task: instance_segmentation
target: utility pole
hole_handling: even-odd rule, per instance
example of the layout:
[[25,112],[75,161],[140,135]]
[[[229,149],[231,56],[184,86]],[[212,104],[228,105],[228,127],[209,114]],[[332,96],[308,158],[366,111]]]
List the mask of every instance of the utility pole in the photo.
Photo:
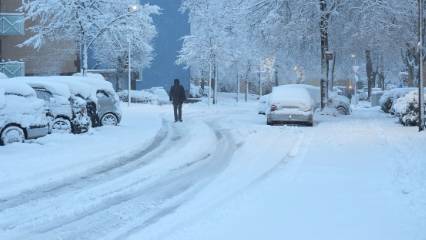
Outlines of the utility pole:
[[211,84],[212,76],[212,62],[210,61],[212,61],[210,58],[209,65],[209,72],[208,87],[209,87],[208,92],[208,105],[210,106],[211,93],[212,83]]
[[237,94],[236,98],[237,96],[236,100],[238,104],[239,101],[240,95],[240,78],[237,70]]
[[128,106],[130,106],[131,102],[131,68],[132,70],[131,61],[131,43],[132,45],[131,39],[132,38],[128,37],[128,68]]
[[424,16],[424,0],[418,0],[419,16],[419,37],[418,47],[420,63],[419,72],[420,70],[419,87],[419,131],[424,131],[425,127],[424,110],[424,88],[423,84],[424,76],[424,59],[423,44],[424,38],[423,34]]
[[217,104],[217,96],[218,90],[217,92],[218,82],[218,68],[216,62],[214,66],[215,71],[213,72],[215,72],[214,76],[215,74],[214,81],[215,79],[214,84],[214,99],[213,104]]

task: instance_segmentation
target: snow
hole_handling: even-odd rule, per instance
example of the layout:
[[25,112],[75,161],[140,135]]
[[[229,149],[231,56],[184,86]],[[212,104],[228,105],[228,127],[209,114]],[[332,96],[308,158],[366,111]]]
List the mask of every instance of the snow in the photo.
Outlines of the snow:
[[319,115],[315,127],[266,126],[265,117],[257,114],[257,101],[250,96],[248,103],[235,101],[235,94],[219,94],[219,104],[208,107],[206,102],[184,105],[184,122],[174,124],[171,105],[160,106],[135,104],[125,110],[122,126],[115,128],[100,128],[83,135],[52,135],[35,141],[31,144],[17,144],[0,148],[0,183],[2,187],[0,191],[0,238],[9,239],[158,239],[176,240],[185,239],[327,239],[355,239],[423,240],[426,236],[426,184],[426,167],[424,163],[426,135],[413,128],[402,127],[387,115],[363,103],[353,109],[353,115],[338,117]]
[[278,108],[283,107],[297,107],[303,110],[308,109],[312,109],[313,105],[313,101],[307,90],[302,88],[296,88],[284,86],[280,86],[278,87],[274,87],[270,99],[270,105],[276,105]]
[[31,87],[24,83],[16,83],[7,79],[9,80],[4,80],[0,81],[0,87],[4,90],[6,94],[14,94],[18,95],[31,97],[36,95],[34,91]]
[[1,72],[0,73],[0,79],[6,79],[9,77],[7,75]]
[[[131,94],[132,102],[139,103],[147,103],[157,105],[161,105],[170,103],[169,97],[166,91],[161,87],[154,87],[154,88],[143,90],[131,90]],[[120,91],[118,94],[122,100],[127,102],[128,100],[128,90],[123,90],[125,91]]]
[[61,96],[67,99],[70,97],[70,91],[68,86],[64,84],[58,83],[51,81],[46,81],[46,78],[42,77],[18,77],[14,78],[9,79],[14,82],[22,82],[26,83],[32,87],[35,87],[44,88],[52,93],[52,94]]
[[43,101],[36,98],[35,92],[32,88],[25,84],[15,83],[0,81],[0,92],[2,96],[0,98],[0,127],[4,126],[11,123],[18,124],[25,128],[31,126],[43,126],[47,124],[46,114],[45,110],[45,105]]
[[46,137],[31,141],[31,144],[16,144],[0,148],[0,170],[0,185],[9,187],[0,189],[0,196],[7,196],[25,192],[36,186],[47,186],[50,184],[87,173],[95,171],[105,165],[117,164],[116,159],[120,157],[124,161],[126,157],[131,156],[140,149],[146,147],[152,140],[162,127],[162,122],[159,114],[155,113],[149,108],[138,108],[125,111],[122,124],[118,127],[106,127],[91,129],[89,133],[77,135],[65,134],[53,134]]
[[6,103],[5,93],[4,89],[0,87],[0,109],[3,108]]

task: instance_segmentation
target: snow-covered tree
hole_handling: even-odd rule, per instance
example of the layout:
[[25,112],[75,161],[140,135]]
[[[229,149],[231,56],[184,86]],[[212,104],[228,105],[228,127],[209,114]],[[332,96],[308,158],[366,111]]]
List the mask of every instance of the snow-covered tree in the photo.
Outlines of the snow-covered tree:
[[[140,6],[134,11],[130,11],[129,7],[136,3],[132,0],[32,0],[23,2],[22,9],[26,14],[26,20],[30,20],[37,23],[29,29],[35,34],[21,44],[32,46],[38,48],[48,40],[54,41],[64,39],[76,41],[80,47],[81,69],[84,74],[88,66],[88,51],[96,46],[109,50],[110,54],[119,53],[114,48],[123,43],[123,35],[133,39],[137,42],[136,49],[142,51],[141,58],[147,57],[145,63],[149,62],[152,50],[150,42],[155,33],[155,27],[153,26],[152,15],[159,13],[159,7],[147,4]],[[147,29],[147,33],[142,31]],[[101,54],[97,56],[102,56],[105,54]],[[143,64],[144,60],[139,62]]]

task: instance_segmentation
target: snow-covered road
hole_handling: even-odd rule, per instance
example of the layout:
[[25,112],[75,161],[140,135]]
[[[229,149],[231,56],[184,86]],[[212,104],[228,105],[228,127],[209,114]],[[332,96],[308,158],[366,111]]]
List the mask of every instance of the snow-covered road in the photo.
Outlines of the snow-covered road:
[[[264,116],[257,115],[254,103],[238,104],[226,102],[209,108],[202,103],[185,107],[185,123],[172,124],[169,106],[157,107],[138,106],[130,110],[130,121],[125,122],[122,130],[107,129],[95,134],[104,135],[111,131],[119,138],[137,139],[139,132],[129,130],[148,120],[152,130],[148,131],[146,137],[133,144],[120,156],[112,155],[108,161],[96,161],[92,164],[85,163],[85,157],[79,160],[85,170],[67,171],[50,166],[53,176],[66,172],[66,177],[44,177],[32,184],[31,174],[21,173],[19,178],[1,179],[0,204],[0,239],[238,239],[405,239],[426,240],[426,167],[424,163],[426,136],[416,132],[414,128],[403,128],[376,109],[357,108],[353,116],[337,117],[320,116],[316,127],[266,127]],[[99,137],[99,149],[105,144],[105,152],[112,151],[110,143],[103,143]],[[6,147],[1,159],[14,156],[10,148]],[[1,165],[10,175],[12,163]],[[23,150],[25,145],[11,146]],[[126,148],[117,142],[118,149]],[[79,147],[76,143],[75,147],[77,156]]]

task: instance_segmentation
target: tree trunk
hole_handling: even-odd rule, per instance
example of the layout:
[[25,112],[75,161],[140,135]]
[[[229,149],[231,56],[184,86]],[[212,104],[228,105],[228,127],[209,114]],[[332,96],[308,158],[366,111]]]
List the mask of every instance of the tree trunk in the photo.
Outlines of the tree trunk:
[[[322,78],[326,81],[330,80],[329,79],[328,77],[329,73],[329,63],[327,59],[326,54],[329,49],[328,28],[329,13],[327,11],[327,5],[326,0],[319,0],[320,6],[321,15],[320,22],[321,47],[321,72]],[[328,98],[328,94],[327,92],[326,98]]]
[[333,57],[332,73],[331,74],[331,84],[330,88],[332,91],[334,87],[335,75],[335,70],[336,58],[336,54],[334,54]]
[[371,57],[371,52],[370,50],[366,50],[365,52],[366,56],[366,70],[368,81],[368,98],[370,101],[372,91],[373,83],[373,65]]

